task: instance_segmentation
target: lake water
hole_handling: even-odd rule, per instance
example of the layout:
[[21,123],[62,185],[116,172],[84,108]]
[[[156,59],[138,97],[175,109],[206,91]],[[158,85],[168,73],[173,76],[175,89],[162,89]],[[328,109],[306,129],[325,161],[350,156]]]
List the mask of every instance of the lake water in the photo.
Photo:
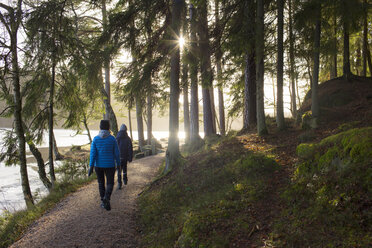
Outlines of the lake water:
[[[25,202],[23,196],[21,185],[20,169],[19,166],[7,166],[3,163],[0,163],[0,214],[7,210],[11,212],[25,208]],[[74,145],[81,145],[88,144],[89,142],[88,136],[84,134],[80,134],[76,135],[76,132],[72,130],[56,129],[54,132],[58,148],[59,147],[68,147]],[[37,200],[46,195],[48,191],[44,186],[40,180],[37,171],[37,165],[34,163],[28,163],[28,174],[32,193],[36,200]],[[159,140],[164,138],[168,138],[168,132],[164,131],[154,131],[153,134],[155,138]],[[49,136],[46,134],[42,143],[39,147],[48,147]],[[91,130],[91,134],[92,138],[98,134],[98,130]],[[1,141],[4,134],[4,129],[0,129],[0,139]],[[133,132],[134,140],[138,140],[138,136],[137,132]],[[180,132],[179,136],[181,140],[184,138],[184,133]],[[57,167],[61,162],[57,161],[55,166]],[[147,133],[145,131],[145,139]],[[2,150],[1,144],[0,146],[0,150]]]

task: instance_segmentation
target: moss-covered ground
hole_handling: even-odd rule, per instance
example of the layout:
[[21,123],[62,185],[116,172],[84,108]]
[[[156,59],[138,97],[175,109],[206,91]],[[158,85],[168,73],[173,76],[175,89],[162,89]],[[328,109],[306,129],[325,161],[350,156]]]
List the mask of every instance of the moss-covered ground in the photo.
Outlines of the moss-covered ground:
[[216,139],[196,152],[186,154],[174,170],[158,179],[141,195],[139,216],[142,238],[142,247],[367,247],[372,244],[372,230],[371,226],[372,210],[372,127],[356,128],[351,124],[337,127],[330,131],[314,131],[312,143],[301,144],[300,135],[305,132],[294,129],[290,129],[281,134],[274,134],[263,137],[256,136],[253,132]]

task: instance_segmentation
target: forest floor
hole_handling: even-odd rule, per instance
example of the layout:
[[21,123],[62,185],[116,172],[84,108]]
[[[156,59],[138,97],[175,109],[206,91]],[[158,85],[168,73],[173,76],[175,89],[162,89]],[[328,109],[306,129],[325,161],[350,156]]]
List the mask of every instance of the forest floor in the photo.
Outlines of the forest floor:
[[133,162],[128,164],[128,184],[124,185],[123,189],[118,190],[115,183],[114,191],[111,197],[111,212],[101,208],[97,182],[92,183],[81,188],[76,192],[70,195],[63,200],[29,227],[21,239],[16,242],[10,247],[129,247],[138,247],[136,218],[137,210],[137,202],[138,194],[153,180],[164,157],[164,153],[154,156],[150,156]]

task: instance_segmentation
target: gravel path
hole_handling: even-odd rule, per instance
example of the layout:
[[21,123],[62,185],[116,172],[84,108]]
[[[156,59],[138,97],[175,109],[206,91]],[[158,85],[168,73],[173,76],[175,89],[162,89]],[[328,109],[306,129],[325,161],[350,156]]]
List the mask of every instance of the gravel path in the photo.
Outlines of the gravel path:
[[136,216],[137,206],[136,199],[145,186],[153,180],[159,166],[164,158],[164,153],[157,155],[144,158],[128,164],[128,185],[124,186],[122,190],[117,190],[116,183],[111,198],[111,211],[100,208],[100,199],[98,191],[98,185],[96,181],[88,185],[81,188],[76,192],[68,196],[47,213],[34,223],[26,232],[22,238],[10,247],[111,247],[127,247],[129,248],[138,246]]

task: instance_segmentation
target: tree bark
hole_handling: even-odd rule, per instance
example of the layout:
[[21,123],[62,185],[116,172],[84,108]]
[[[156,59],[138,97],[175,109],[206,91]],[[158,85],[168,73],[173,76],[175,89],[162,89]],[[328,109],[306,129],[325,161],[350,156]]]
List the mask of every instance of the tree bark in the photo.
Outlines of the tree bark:
[[333,44],[332,59],[332,63],[331,70],[330,79],[336,78],[338,74],[337,71],[337,56],[338,52],[337,39],[337,21],[336,17],[333,17]]
[[132,125],[131,116],[131,108],[128,108],[128,120],[129,124],[130,136],[133,141]]
[[320,3],[317,7],[317,18],[315,27],[314,40],[314,61],[313,78],[312,89],[311,87],[312,95],[312,106],[311,106],[313,121],[314,119],[314,124],[313,128],[316,128],[318,119],[320,113],[319,112],[318,92],[318,88],[319,68],[320,44],[321,30],[321,7]]
[[116,136],[118,132],[118,128],[116,116],[108,99],[107,93],[103,85],[102,86],[100,90],[103,97],[103,99],[104,105],[109,117],[110,125],[111,129],[113,132],[114,136]]
[[256,63],[257,69],[256,74],[257,82],[256,89],[257,99],[256,97],[257,103],[257,131],[258,135],[263,135],[267,133],[267,129],[265,120],[264,99],[264,0],[257,0],[257,10],[256,23],[257,27],[256,32]]
[[53,152],[55,157],[55,161],[61,160],[65,157],[59,152],[58,148],[54,133],[54,130],[53,132]]
[[26,156],[25,140],[25,136],[22,123],[22,99],[20,91],[20,75],[18,61],[17,40],[17,36],[18,30],[21,20],[22,9],[21,8],[22,4],[22,0],[18,0],[16,12],[15,13],[15,9],[9,7],[8,11],[10,24],[6,23],[2,24],[6,26],[10,37],[10,51],[12,59],[12,66],[11,70],[12,74],[13,98],[14,102],[14,118],[15,128],[19,145],[19,153],[20,169],[22,189],[26,206],[29,207],[34,204],[33,199],[31,192],[28,178]]
[[200,54],[200,61],[201,75],[202,85],[203,107],[203,112],[204,132],[206,137],[210,136],[215,133],[213,126],[214,119],[213,121],[212,103],[211,99],[210,90],[213,86],[212,84],[213,80],[213,76],[211,66],[211,56],[209,40],[208,20],[207,19],[208,15],[207,8],[207,1],[200,1],[199,4],[199,23],[198,27]]
[[356,46],[356,56],[355,67],[356,75],[362,76],[360,75],[362,75],[362,71],[361,69],[362,65],[362,61],[361,46],[361,39],[359,38],[357,38],[355,42],[357,43]]
[[256,81],[256,69],[255,54],[253,50],[250,50],[246,55],[245,78],[244,97],[244,101],[243,124],[243,130],[253,126],[257,125],[257,111],[256,86],[257,88]]
[[29,147],[31,152],[35,158],[37,162],[38,170],[38,174],[40,179],[46,188],[49,190],[52,188],[52,184],[50,180],[48,178],[45,171],[45,163],[41,153],[40,152],[32,140],[32,138],[26,132],[26,134],[25,138]]
[[290,74],[291,92],[292,90],[291,97],[291,110],[292,116],[295,120],[297,118],[297,114],[296,93],[295,72],[295,59],[294,52],[295,54],[294,45],[293,22],[292,15],[292,0],[288,0],[289,6],[289,47],[290,67]]
[[144,134],[144,130],[142,112],[142,106],[141,101],[138,96],[137,96],[135,100],[136,102],[136,111],[137,127],[138,137],[139,147],[142,152],[143,150],[143,146],[145,145]]
[[190,119],[189,102],[189,98],[188,79],[188,67],[186,63],[184,63],[183,66],[182,75],[183,95],[183,102],[184,122],[184,126],[185,138],[185,142],[188,143],[190,142]]
[[[363,46],[362,50],[363,66],[362,76],[366,77],[367,75],[367,56],[368,38],[368,24],[367,17],[368,19],[367,8],[367,1],[365,0],[363,2],[364,11],[363,20]],[[370,72],[372,76],[372,71],[370,71]]]
[[[165,170],[166,172],[172,169],[176,164],[178,160],[180,155],[178,134],[179,128],[179,97],[180,91],[179,87],[180,65],[180,51],[178,43],[169,49],[173,52],[171,53],[170,68],[170,99],[169,122],[169,133],[168,146],[166,154],[166,165]],[[176,38],[179,37],[181,24],[181,15],[184,4],[184,0],[173,0],[171,28]]]
[[48,124],[49,128],[49,172],[52,184],[52,186],[54,186],[56,179],[54,169],[53,144],[54,144],[53,135],[54,137],[53,130],[53,124],[54,119],[53,114],[54,116],[53,109],[54,97],[55,77],[55,73],[56,65],[54,52],[53,51],[52,66],[52,76],[50,84],[49,111],[49,120]]
[[147,144],[150,145],[151,145],[152,135],[152,97],[151,93],[148,93],[147,98]]
[[284,52],[283,40],[284,26],[284,13],[283,15],[284,9],[284,0],[279,0],[277,1],[278,5],[278,28],[277,33],[278,31],[277,47],[278,51],[277,52],[277,114],[276,118],[277,126],[279,130],[283,130],[285,127],[284,115],[283,98],[283,82]]
[[89,139],[89,143],[91,144],[92,142],[92,138],[90,132],[90,130],[88,126],[87,119],[85,114],[84,112],[83,120],[83,124],[87,132],[87,135]]
[[[107,55],[107,51],[104,51],[104,67],[105,75],[104,79],[105,81],[105,89],[107,96],[107,101],[111,106],[110,79],[110,59],[108,53]],[[106,0],[102,0],[102,16],[103,32],[105,32],[107,28],[107,15],[106,4]],[[106,110],[105,114],[104,119],[109,120],[110,120],[110,113],[111,111],[109,110],[107,105],[105,105]]]
[[198,54],[197,37],[196,33],[197,27],[197,12],[191,3],[190,6],[190,36],[191,42],[189,56],[190,65],[189,63],[190,71],[190,140],[192,144],[194,144],[201,139],[199,135],[199,110],[198,87],[198,60],[195,54]]
[[344,47],[343,52],[343,73],[346,80],[350,80],[352,75],[351,76],[350,61],[350,57],[349,38],[349,25],[345,19],[343,22],[343,43]]
[[369,70],[372,77],[372,63],[370,51],[369,50],[367,46],[367,53],[366,51],[367,55],[367,59],[369,68]]
[[[217,76],[218,94],[218,98],[219,120],[219,124],[220,134],[223,136],[227,135],[226,134],[225,117],[224,98],[223,93],[223,89],[222,84],[223,86],[222,77],[222,62],[221,62],[223,54],[222,55],[221,44],[221,36],[218,37],[218,38],[216,54],[216,64]],[[215,0],[215,14],[216,24],[218,27],[218,33],[221,33],[220,27],[219,8],[219,1]]]

